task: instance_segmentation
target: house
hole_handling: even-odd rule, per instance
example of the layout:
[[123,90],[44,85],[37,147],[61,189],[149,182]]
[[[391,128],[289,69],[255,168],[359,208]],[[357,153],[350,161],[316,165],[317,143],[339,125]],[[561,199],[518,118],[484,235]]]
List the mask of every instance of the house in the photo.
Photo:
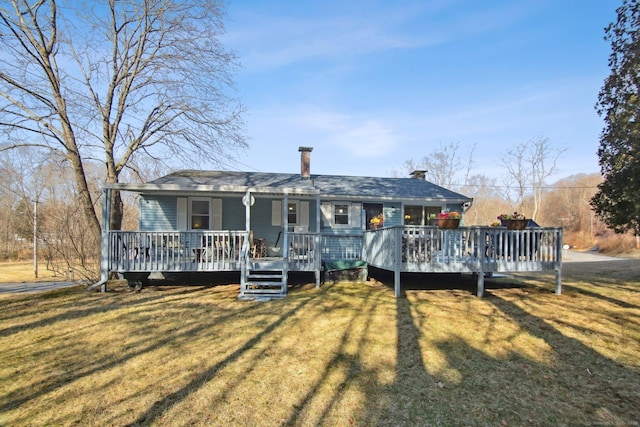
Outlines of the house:
[[[99,284],[105,289],[108,272],[117,272],[134,279],[145,276],[152,272],[239,271],[241,276],[240,298],[281,297],[286,295],[288,273],[292,271],[312,272],[319,287],[322,267],[336,261],[362,261],[398,272],[396,294],[399,294],[399,271],[406,271],[471,271],[489,271],[488,264],[450,267],[455,253],[460,255],[472,236],[465,232],[439,230],[429,224],[429,219],[443,211],[463,212],[471,206],[472,199],[426,181],[422,170],[414,172],[411,178],[384,178],[310,174],[311,147],[301,147],[300,174],[186,170],[175,172],[145,184],[114,184],[105,186],[103,217],[108,219],[110,191],[131,191],[139,194],[139,231],[104,230],[102,245],[102,279]],[[447,265],[444,270],[438,264]]]

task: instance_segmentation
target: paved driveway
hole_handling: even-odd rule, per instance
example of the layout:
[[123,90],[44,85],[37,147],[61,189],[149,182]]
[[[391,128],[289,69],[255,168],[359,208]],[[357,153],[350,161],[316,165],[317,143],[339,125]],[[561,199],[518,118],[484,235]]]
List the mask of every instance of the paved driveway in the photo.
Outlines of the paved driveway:
[[0,294],[14,293],[41,292],[56,289],[78,285],[78,282],[26,282],[22,283],[0,283]]
[[617,257],[613,257],[599,254],[599,253],[591,251],[582,252],[578,251],[569,250],[567,251],[563,251],[562,260],[564,262],[594,262],[613,261],[617,261],[626,260],[628,259]]

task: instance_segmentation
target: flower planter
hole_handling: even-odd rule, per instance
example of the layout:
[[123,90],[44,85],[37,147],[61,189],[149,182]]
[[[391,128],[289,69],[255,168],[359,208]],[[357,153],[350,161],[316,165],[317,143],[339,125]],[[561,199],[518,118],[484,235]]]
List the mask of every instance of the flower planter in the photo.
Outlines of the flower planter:
[[501,220],[502,225],[506,227],[510,230],[524,230],[526,227],[528,223],[528,219],[513,219],[511,220]]
[[443,229],[455,229],[459,228],[460,220],[461,219],[455,218],[456,219],[448,218],[440,218],[442,219],[438,219],[438,228]]

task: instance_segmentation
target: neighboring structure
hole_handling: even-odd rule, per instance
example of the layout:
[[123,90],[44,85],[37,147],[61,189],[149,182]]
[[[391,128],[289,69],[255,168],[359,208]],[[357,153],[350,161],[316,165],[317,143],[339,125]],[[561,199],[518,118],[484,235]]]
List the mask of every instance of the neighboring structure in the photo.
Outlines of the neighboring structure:
[[[486,264],[441,268],[461,245],[447,247],[449,240],[463,238],[460,230],[440,230],[429,225],[429,219],[443,211],[463,212],[471,206],[472,199],[424,180],[425,171],[416,171],[411,178],[389,178],[313,175],[310,169],[311,147],[300,147],[301,157],[300,174],[187,170],[173,173],[145,184],[118,184],[105,186],[103,219],[109,217],[110,192],[116,190],[137,192],[140,196],[139,231],[104,231],[102,249],[102,280],[99,284],[105,289],[108,272],[120,272],[131,278],[144,278],[149,272],[241,271],[240,298],[286,296],[288,271],[313,271],[318,287],[323,263],[339,260],[362,260],[397,272],[396,294],[399,294],[399,271],[492,271]],[[409,253],[420,249],[425,255],[417,258]],[[414,260],[423,266],[409,267]],[[426,261],[434,265],[425,268]],[[395,248],[382,259],[390,248]]]

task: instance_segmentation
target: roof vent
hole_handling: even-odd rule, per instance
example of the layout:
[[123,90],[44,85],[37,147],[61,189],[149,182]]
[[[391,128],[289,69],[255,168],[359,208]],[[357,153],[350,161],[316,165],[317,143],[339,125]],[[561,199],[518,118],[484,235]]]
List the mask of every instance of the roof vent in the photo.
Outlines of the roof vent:
[[426,178],[426,174],[427,170],[415,170],[410,173],[412,179],[418,179],[425,180]]
[[314,147],[302,147],[302,146],[298,148],[301,153],[301,162],[300,166],[301,170],[301,178],[306,179],[310,179],[310,154]]

